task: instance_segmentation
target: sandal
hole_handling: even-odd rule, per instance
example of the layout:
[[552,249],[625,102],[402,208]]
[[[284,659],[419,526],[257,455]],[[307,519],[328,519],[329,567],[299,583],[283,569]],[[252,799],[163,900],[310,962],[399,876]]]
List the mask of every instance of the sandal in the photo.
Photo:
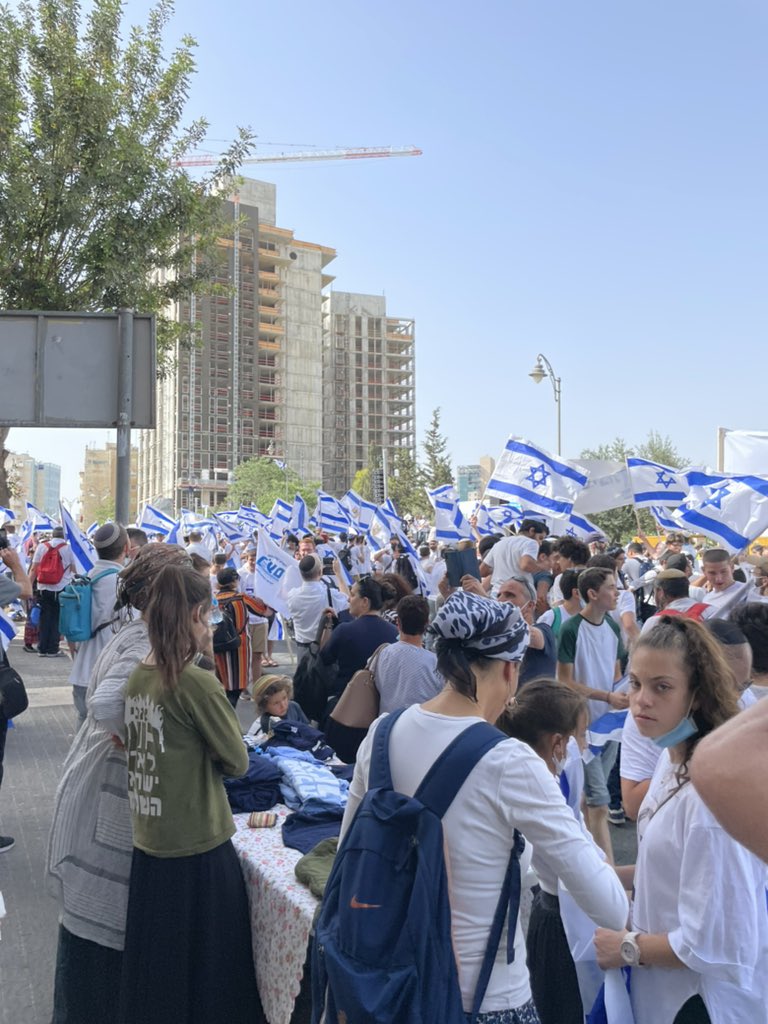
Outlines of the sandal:
[[269,659],[262,659],[262,667],[279,667],[279,662]]

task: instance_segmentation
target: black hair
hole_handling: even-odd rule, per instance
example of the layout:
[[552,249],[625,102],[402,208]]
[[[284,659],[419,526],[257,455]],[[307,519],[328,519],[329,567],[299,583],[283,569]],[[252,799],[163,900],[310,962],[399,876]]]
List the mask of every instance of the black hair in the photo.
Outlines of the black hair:
[[555,541],[553,540],[546,539],[541,541],[538,554],[541,556],[550,556],[555,550]]
[[573,591],[578,589],[578,583],[582,570],[568,569],[563,571],[560,578],[560,587],[564,600],[569,600],[573,595]]
[[434,647],[437,658],[437,671],[455,691],[473,701],[477,701],[477,681],[472,665],[487,669],[492,663],[493,659],[485,657],[475,648],[464,647],[460,641],[439,636]]
[[672,600],[689,597],[689,582],[687,578],[672,578],[670,579],[656,580],[654,586],[661,591],[668,599]]
[[234,587],[238,580],[238,572],[234,568],[226,567],[218,572],[216,577],[219,585],[221,587],[229,589]]
[[577,539],[569,537],[562,537],[556,543],[556,551],[563,557],[567,558],[572,562],[574,566],[584,566],[591,555],[588,548],[585,543]]
[[126,529],[127,535],[132,544],[139,546],[145,546],[148,542],[148,537],[146,532],[140,528],[131,526]]
[[379,611],[382,607],[384,601],[381,584],[371,577],[366,577],[358,580],[356,584],[359,596],[368,600],[371,611]]
[[578,587],[581,598],[586,602],[589,602],[589,590],[599,590],[607,580],[612,579],[615,570],[601,567],[588,568],[581,572],[578,582]]
[[209,582],[190,566],[167,565],[155,578],[151,596],[144,616],[147,626],[151,650],[165,686],[170,689],[174,688],[185,666],[193,659],[197,652],[197,645],[192,622],[192,612],[197,606],[207,611],[211,602],[211,591]]
[[480,539],[477,550],[480,557],[484,556],[495,544],[502,539],[502,534],[493,534],[491,535],[485,536]]
[[535,533],[542,533],[546,536],[549,532],[549,529],[547,525],[539,520],[535,519],[525,519],[521,522],[518,533],[526,533],[533,529]]
[[742,604],[732,611],[729,620],[741,629],[752,649],[754,670],[760,674],[768,673],[768,604],[761,602],[751,602]]
[[586,564],[587,568],[603,568],[614,572],[616,568],[616,564],[615,557],[606,552],[594,555],[589,558]]
[[429,622],[430,609],[428,601],[422,595],[410,594],[401,599],[395,607],[400,629],[405,634],[411,636],[423,635]]

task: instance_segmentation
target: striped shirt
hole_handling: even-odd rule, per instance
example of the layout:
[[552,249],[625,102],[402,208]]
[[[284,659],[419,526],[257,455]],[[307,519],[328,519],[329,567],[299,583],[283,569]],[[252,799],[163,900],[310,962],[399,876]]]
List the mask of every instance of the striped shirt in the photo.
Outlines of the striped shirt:
[[398,641],[380,652],[375,669],[375,682],[380,694],[380,713],[389,713],[414,704],[428,701],[443,689],[444,681],[437,671],[435,654],[406,642]]

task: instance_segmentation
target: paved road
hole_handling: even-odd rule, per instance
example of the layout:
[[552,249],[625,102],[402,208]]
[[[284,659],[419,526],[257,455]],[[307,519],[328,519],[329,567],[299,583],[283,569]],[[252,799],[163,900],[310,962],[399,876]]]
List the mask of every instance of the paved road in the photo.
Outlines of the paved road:
[[[45,890],[43,876],[47,840],[54,796],[63,763],[74,736],[75,716],[67,679],[71,664],[68,658],[48,659],[24,652],[18,639],[12,645],[8,656],[24,678],[30,697],[30,708],[9,733],[5,759],[5,776],[0,794],[0,833],[15,836],[16,846],[0,857],[0,888],[6,904],[7,915],[3,923],[0,945],[0,1024],[50,1024],[57,929],[57,908]],[[635,855],[634,828],[629,825],[612,831],[618,863],[633,863]],[[254,718],[254,704],[240,702],[238,714],[245,730]],[[291,661],[282,644],[276,644],[276,656],[287,673],[292,673]]]

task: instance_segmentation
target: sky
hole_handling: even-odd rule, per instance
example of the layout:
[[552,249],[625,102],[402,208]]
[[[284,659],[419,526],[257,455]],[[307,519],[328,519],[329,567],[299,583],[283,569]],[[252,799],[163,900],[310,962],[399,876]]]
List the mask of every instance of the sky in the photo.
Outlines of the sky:
[[[413,145],[423,149],[421,158],[252,166],[246,173],[277,184],[277,223],[303,239],[335,247],[339,255],[330,268],[338,290],[386,294],[388,314],[416,319],[418,441],[437,406],[454,463],[475,463],[482,453],[497,456],[509,434],[521,435],[555,452],[556,420],[552,387],[527,377],[541,351],[562,380],[563,453],[567,458],[621,435],[630,444],[642,443],[651,429],[667,434],[690,461],[715,464],[717,427],[764,429],[764,354],[768,321],[766,164],[768,156],[768,7],[760,0],[653,0],[618,4],[613,0],[490,0],[432,3],[293,0],[289,3],[219,0],[215,8],[179,0],[167,42],[189,33],[198,40],[198,69],[186,111],[210,121],[208,150],[219,153],[240,124],[253,127],[262,153],[342,146]],[[86,440],[102,445],[107,432],[11,430],[9,446],[62,465],[62,495],[76,496]],[[150,5],[145,0],[126,0],[126,24],[142,21]]]

